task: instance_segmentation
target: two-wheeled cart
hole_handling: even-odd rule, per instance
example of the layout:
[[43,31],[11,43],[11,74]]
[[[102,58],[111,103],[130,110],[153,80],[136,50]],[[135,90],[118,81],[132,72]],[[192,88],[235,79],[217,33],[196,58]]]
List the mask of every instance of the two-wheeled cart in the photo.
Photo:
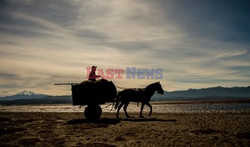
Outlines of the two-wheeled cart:
[[79,83],[64,83],[54,84],[57,85],[71,85],[72,97],[73,106],[74,105],[78,105],[82,106],[86,105],[87,106],[84,111],[84,115],[86,119],[91,119],[91,120],[95,119],[99,119],[102,113],[102,108],[98,105],[104,104],[108,102],[114,102],[115,99],[117,95],[117,91],[115,86],[112,81],[104,80],[106,79],[102,79],[95,82],[94,82],[88,80],[78,84]]

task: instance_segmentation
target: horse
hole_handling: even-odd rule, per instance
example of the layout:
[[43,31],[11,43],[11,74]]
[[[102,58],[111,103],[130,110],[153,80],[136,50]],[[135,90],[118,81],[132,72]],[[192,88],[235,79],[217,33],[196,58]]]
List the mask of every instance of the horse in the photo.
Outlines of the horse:
[[161,86],[160,82],[156,82],[149,85],[144,88],[137,88],[125,89],[119,92],[116,99],[115,109],[117,109],[116,117],[119,119],[119,112],[122,106],[124,105],[124,111],[127,118],[130,118],[126,110],[128,106],[128,105],[131,101],[134,102],[141,102],[142,104],[141,106],[140,117],[143,118],[142,112],[145,104],[150,107],[149,117],[152,113],[152,107],[149,103],[149,102],[151,99],[151,98],[155,92],[156,91],[161,94],[165,93],[164,92]]

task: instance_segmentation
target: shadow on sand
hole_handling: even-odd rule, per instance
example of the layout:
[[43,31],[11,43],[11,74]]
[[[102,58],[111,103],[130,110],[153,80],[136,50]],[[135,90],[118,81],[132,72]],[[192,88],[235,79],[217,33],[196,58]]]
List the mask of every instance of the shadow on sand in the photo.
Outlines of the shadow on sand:
[[120,122],[120,121],[124,121],[139,122],[155,121],[156,122],[175,122],[178,120],[174,119],[169,119],[165,120],[165,119],[147,118],[128,118],[119,120],[117,119],[112,119],[105,118],[96,120],[78,119],[74,119],[67,122],[66,124],[72,125],[77,124],[86,124],[90,123],[101,124],[108,124],[106,125],[112,124],[114,125]]
[[103,118],[103,119],[94,120],[80,119],[74,119],[67,122],[66,124],[74,125],[75,124],[84,124],[89,123],[104,124],[112,124],[114,125],[120,122],[120,120],[114,119]]
[[145,122],[150,121],[154,121],[158,122],[156,121],[161,122],[175,122],[178,120],[174,119],[166,119],[168,120],[163,119],[149,118],[130,118],[128,119],[127,117],[126,119],[122,119],[121,121],[125,121],[138,122]]

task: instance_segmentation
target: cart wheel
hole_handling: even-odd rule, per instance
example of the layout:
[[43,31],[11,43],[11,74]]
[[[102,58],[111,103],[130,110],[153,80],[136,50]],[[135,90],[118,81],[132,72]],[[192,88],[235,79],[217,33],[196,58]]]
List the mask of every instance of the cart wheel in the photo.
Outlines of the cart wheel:
[[85,108],[84,113],[84,115],[86,119],[92,120],[96,120],[99,119],[102,113],[102,110],[100,106],[98,105],[89,105]]

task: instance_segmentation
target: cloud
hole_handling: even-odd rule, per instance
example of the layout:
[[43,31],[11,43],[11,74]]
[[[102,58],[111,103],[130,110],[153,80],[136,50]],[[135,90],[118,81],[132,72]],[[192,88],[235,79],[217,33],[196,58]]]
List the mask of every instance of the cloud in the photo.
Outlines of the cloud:
[[214,57],[217,58],[222,58],[231,57],[243,55],[247,53],[249,51],[245,50],[241,50],[243,51],[237,50],[236,51],[224,53],[220,54]]
[[[114,0],[107,2],[98,0],[88,1],[71,0],[57,1],[6,1],[0,13],[0,58],[1,65],[0,84],[4,89],[2,96],[10,89],[11,85],[17,85],[12,87],[13,91],[23,90],[27,88],[41,92],[62,94],[69,90],[65,88],[55,91],[52,83],[75,81],[82,81],[86,76],[86,67],[94,65],[104,69],[133,67],[142,68],[164,68],[164,77],[161,81],[165,90],[196,88],[218,85],[224,86],[249,85],[249,66],[249,39],[246,33],[250,26],[239,26],[246,23],[245,15],[246,9],[240,9],[240,5],[233,6],[231,1],[224,6],[220,4],[226,2],[202,2],[198,1],[188,2],[166,1],[132,1]],[[156,80],[114,80],[115,84],[126,87],[142,87]],[[232,13],[229,8],[236,11]],[[216,10],[214,6],[221,8]]]

